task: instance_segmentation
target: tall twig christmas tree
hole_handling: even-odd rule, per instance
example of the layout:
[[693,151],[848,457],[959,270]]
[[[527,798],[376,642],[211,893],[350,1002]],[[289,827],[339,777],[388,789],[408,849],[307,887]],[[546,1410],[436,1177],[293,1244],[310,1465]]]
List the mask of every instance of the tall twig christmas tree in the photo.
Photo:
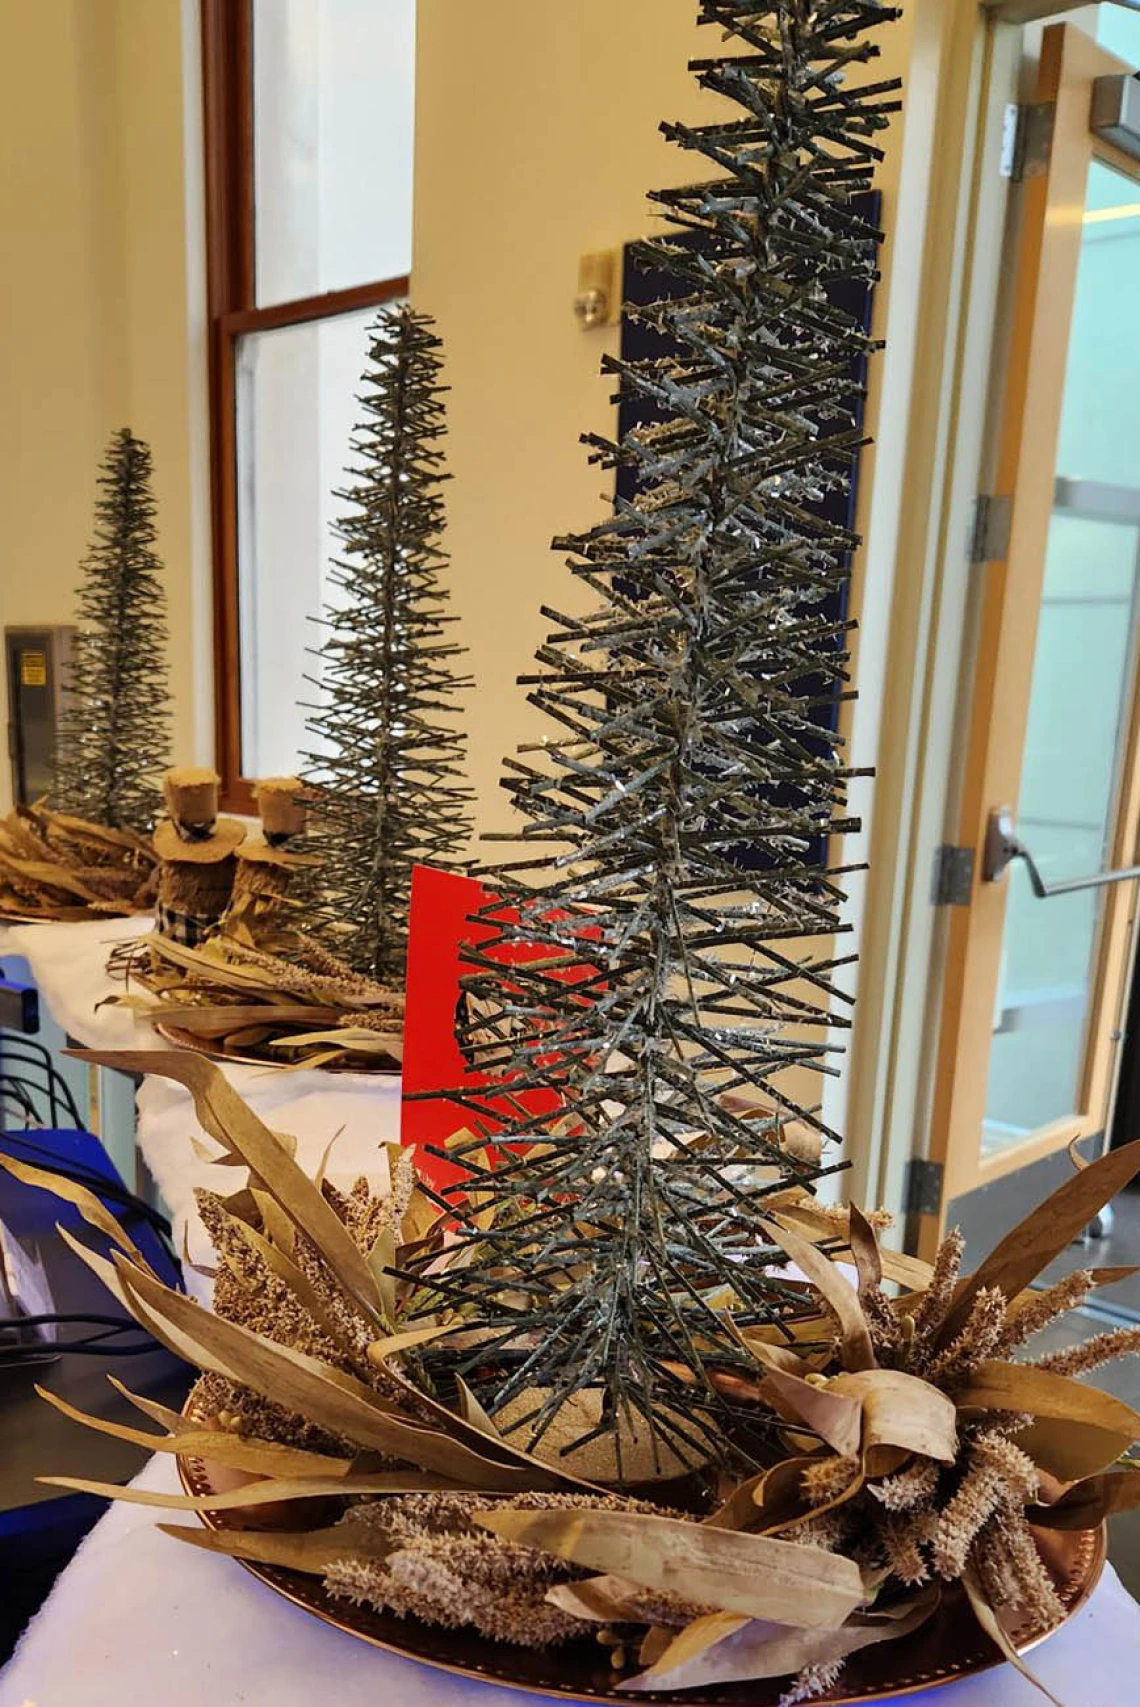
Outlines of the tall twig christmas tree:
[[354,433],[355,484],[338,495],[351,506],[338,532],[345,549],[332,577],[343,597],[327,609],[321,657],[321,704],[308,726],[321,748],[311,759],[309,778],[319,791],[313,845],[320,854],[318,922],[330,945],[359,972],[398,988],[404,980],[411,874],[414,863],[453,864],[470,834],[462,772],[465,738],[447,719],[462,683],[452,668],[462,649],[447,639],[441,541],[444,523],[440,442],[445,432],[440,346],[429,317],[404,306],[382,311],[370,332],[369,363],[360,400],[366,418]]
[[124,427],[112,437],[99,474],[94,538],[83,568],[70,698],[58,737],[53,804],[63,811],[108,828],[149,833],[161,801],[160,777],[171,761],[166,666],[167,625],[161,561],[155,549],[155,504],[151,488],[152,462],[150,448]]
[[[536,943],[547,955],[505,973],[490,953],[474,952],[469,986],[484,1017],[463,1035],[476,1059],[514,1075],[512,1090],[554,1089],[567,1103],[563,1125],[523,1114],[502,1136],[532,1144],[485,1171],[481,1135],[448,1151],[471,1175],[447,1195],[458,1205],[474,1185],[479,1224],[465,1226],[469,1263],[451,1262],[435,1288],[484,1331],[462,1368],[488,1406],[540,1439],[549,1427],[612,1435],[622,1478],[622,1439],[653,1436],[658,1463],[702,1456],[716,1437],[721,1396],[709,1373],[741,1361],[721,1312],[731,1297],[736,1326],[773,1320],[790,1294],[771,1271],[773,1228],[764,1218],[783,1188],[827,1172],[825,1161],[796,1160],[780,1142],[780,1122],[790,1117],[833,1141],[804,1079],[830,1071],[828,1029],[841,1025],[831,952],[842,896],[820,847],[849,827],[840,743],[812,714],[843,691],[846,624],[834,608],[856,538],[812,506],[849,483],[857,444],[858,368],[871,345],[861,326],[831,299],[834,285],[873,278],[878,236],[849,205],[868,186],[894,83],[844,90],[841,74],[878,54],[864,32],[895,14],[867,0],[703,0],[699,19],[736,42],[737,54],[694,63],[699,84],[736,104],[735,114],[699,128],[669,123],[665,136],[709,163],[715,177],[653,198],[693,243],[663,238],[643,245],[645,262],[687,280],[689,293],[646,312],[681,353],[636,364],[606,363],[627,393],[667,413],[665,423],[632,428],[619,446],[591,437],[598,460],[635,469],[635,497],[585,534],[558,541],[598,605],[585,617],[546,611],[554,626],[526,683],[554,726],[542,752],[511,761],[505,785],[526,818],[530,854],[491,873],[505,905],[487,910],[502,942]],[[749,1119],[738,1095],[757,1097],[771,1113]],[[499,1042],[487,1041],[486,1010],[497,1003]],[[462,1098],[478,1122],[480,1097]]]

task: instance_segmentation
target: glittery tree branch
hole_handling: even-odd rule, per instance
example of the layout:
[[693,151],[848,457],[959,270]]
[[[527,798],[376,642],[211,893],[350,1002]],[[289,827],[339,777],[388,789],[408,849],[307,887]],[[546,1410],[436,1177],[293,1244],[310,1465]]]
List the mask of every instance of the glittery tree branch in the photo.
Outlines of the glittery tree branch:
[[[638,363],[606,360],[623,393],[666,418],[630,429],[620,444],[588,436],[596,461],[633,467],[635,496],[587,532],[555,542],[598,603],[587,616],[544,611],[554,626],[525,681],[553,732],[508,763],[504,784],[526,821],[523,855],[489,874],[503,900],[484,914],[498,935],[470,957],[472,1014],[459,1039],[478,1064],[512,1074],[512,1090],[555,1089],[572,1110],[567,1130],[523,1114],[503,1136],[544,1146],[480,1172],[481,1135],[447,1153],[468,1167],[485,1227],[468,1226],[469,1261],[450,1264],[436,1291],[482,1326],[485,1340],[465,1369],[491,1408],[529,1409],[533,1439],[584,1389],[605,1395],[600,1432],[645,1425],[682,1456],[697,1456],[717,1403],[705,1373],[740,1356],[719,1312],[731,1296],[738,1324],[772,1319],[786,1300],[761,1223],[770,1192],[820,1176],[830,1164],[791,1159],[778,1144],[780,1119],[791,1116],[837,1139],[788,1076],[835,1073],[829,1032],[847,1025],[829,943],[841,932],[839,872],[818,854],[827,836],[851,829],[840,740],[817,717],[846,693],[846,621],[834,614],[856,536],[819,513],[820,499],[847,490],[858,445],[859,376],[873,343],[834,298],[833,286],[874,279],[877,237],[849,200],[867,190],[893,83],[845,90],[841,74],[878,53],[864,32],[896,14],[862,0],[771,0],[763,6],[704,0],[699,17],[743,51],[693,64],[699,84],[734,103],[738,114],[699,128],[669,123],[664,133],[717,175],[653,197],[676,229],[699,236],[695,247],[666,236],[642,245],[642,260],[687,282],[688,294],[636,311],[680,353]],[[494,951],[504,943],[538,944],[547,954],[504,975]],[[753,1091],[771,1113],[747,1120],[723,1093]],[[459,1094],[477,1127],[482,1101]]]
[[124,427],[111,439],[98,480],[94,538],[84,566],[78,597],[78,622],[70,695],[59,733],[52,802],[58,809],[104,827],[149,833],[160,805],[160,775],[171,763],[166,663],[167,625],[161,561],[155,550],[155,505],[151,490],[152,459],[149,448]]
[[411,872],[414,863],[453,864],[471,832],[465,809],[471,794],[461,781],[466,738],[446,721],[462,682],[453,669],[461,648],[447,640],[446,591],[439,577],[446,558],[439,544],[444,524],[440,441],[445,433],[438,339],[428,317],[403,306],[381,312],[370,333],[369,363],[360,400],[366,418],[353,435],[354,485],[338,495],[351,506],[339,530],[345,552],[332,577],[341,595],[324,613],[319,705],[308,726],[320,749],[310,756],[308,778],[320,790],[311,845],[320,855],[317,922],[322,935],[358,972],[400,987],[404,979]]

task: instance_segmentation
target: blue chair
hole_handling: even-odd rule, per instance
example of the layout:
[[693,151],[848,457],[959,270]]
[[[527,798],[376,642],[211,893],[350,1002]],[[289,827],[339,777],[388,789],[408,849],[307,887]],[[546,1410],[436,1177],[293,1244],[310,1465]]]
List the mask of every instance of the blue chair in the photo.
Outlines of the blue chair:
[[[41,1326],[5,1324],[0,1287],[0,1662],[10,1651],[16,1636],[104,1508],[104,1501],[39,1484],[36,1476],[57,1473],[125,1484],[147,1462],[146,1450],[82,1429],[37,1397],[34,1385],[44,1386],[83,1410],[139,1426],[149,1426],[105,1379],[112,1372],[133,1390],[178,1409],[194,1373],[133,1325],[120,1306],[57,1234],[59,1224],[105,1255],[109,1242],[84,1223],[77,1210],[47,1190],[29,1187],[0,1170],[0,1220],[12,1265],[34,1273],[49,1292],[57,1345],[43,1343]],[[128,1191],[97,1138],[84,1130],[30,1129],[0,1132],[0,1154],[73,1176],[94,1190],[166,1284],[181,1287],[180,1268],[163,1235],[162,1218]],[[15,1069],[0,1035],[0,1071],[6,1080]]]

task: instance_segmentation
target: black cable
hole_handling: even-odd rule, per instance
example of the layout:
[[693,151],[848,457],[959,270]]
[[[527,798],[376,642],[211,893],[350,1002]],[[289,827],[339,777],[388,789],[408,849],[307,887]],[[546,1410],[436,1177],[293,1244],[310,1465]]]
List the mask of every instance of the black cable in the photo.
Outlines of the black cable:
[[70,1162],[43,1145],[37,1145],[29,1133],[41,1124],[34,1100],[35,1095],[47,1096],[52,1120],[57,1121],[57,1108],[62,1105],[78,1132],[88,1132],[69,1085],[55,1066],[46,1047],[20,1035],[7,1031],[0,1032],[0,1060],[4,1064],[35,1068],[44,1076],[46,1089],[42,1089],[24,1073],[0,1072],[0,1095],[16,1103],[30,1123],[22,1132],[5,1135],[19,1160],[21,1148],[29,1161],[38,1161],[63,1178],[85,1187],[107,1204],[122,1212],[122,1217],[135,1216],[150,1227],[178,1267],[178,1256],[173,1240],[171,1223],[165,1215],[117,1181],[79,1163]]
[[52,1341],[30,1341],[25,1343],[16,1343],[7,1348],[0,1342],[0,1370],[8,1357],[14,1361],[31,1355],[37,1358],[58,1355],[76,1355],[106,1358],[153,1355],[160,1349],[155,1342],[134,1346],[105,1346],[82,1341],[71,1343],[64,1343]]
[[[159,1349],[155,1343],[133,1346],[103,1346],[86,1342],[77,1342],[72,1344],[56,1342],[41,1342],[45,1351],[57,1354],[92,1356],[104,1358],[152,1355]],[[18,1349],[25,1351],[35,1348],[25,1346]],[[5,1354],[0,1350],[0,1363]]]
[[[0,1095],[4,1100],[14,1103],[24,1115],[26,1123],[29,1119],[34,1123],[38,1123],[39,1115],[29,1093],[19,1079],[13,1079],[9,1088],[0,1088]],[[0,1087],[7,1085],[7,1078],[0,1078]]]
[[[62,1313],[48,1312],[37,1314],[21,1314],[17,1317],[4,1319],[9,1323],[17,1326],[64,1325],[80,1324],[99,1327],[109,1327],[121,1332],[125,1328],[137,1329],[137,1325],[130,1317],[80,1313]],[[0,1324],[1,1332],[4,1324]]]
[[[94,1314],[50,1312],[16,1316],[0,1322],[0,1368],[6,1357],[16,1360],[29,1354],[38,1355],[74,1354],[110,1357],[144,1355],[159,1350],[158,1342],[130,1318]],[[102,1330],[72,1341],[62,1341],[43,1338],[22,1339],[23,1330],[52,1326],[75,1326],[79,1325],[94,1327]],[[124,1345],[107,1343],[126,1333],[142,1333],[145,1343]]]
[[24,1067],[37,1069],[44,1079],[43,1087],[25,1075],[24,1080],[34,1094],[48,1097],[50,1117],[53,1125],[58,1125],[58,1105],[62,1105],[77,1130],[85,1130],[83,1120],[70,1085],[56,1066],[45,1046],[19,1034],[6,1031],[0,1033],[0,1053]]

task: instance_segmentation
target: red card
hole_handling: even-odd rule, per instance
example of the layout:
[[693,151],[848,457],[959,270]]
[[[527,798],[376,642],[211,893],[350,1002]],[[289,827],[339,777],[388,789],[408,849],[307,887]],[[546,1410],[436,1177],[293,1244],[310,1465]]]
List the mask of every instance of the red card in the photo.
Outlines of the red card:
[[[462,958],[465,948],[498,935],[498,924],[473,922],[471,917],[495,897],[475,880],[421,865],[413,871],[409,920],[401,1137],[403,1144],[419,1146],[418,1167],[436,1187],[464,1178],[464,1170],[424,1151],[427,1144],[443,1145],[454,1132],[472,1126],[473,1114],[444,1095],[427,1100],[409,1100],[417,1094],[453,1090],[471,1090],[510,1083],[502,1077],[472,1069],[464,1058],[455,1035],[457,1008],[461,992]],[[503,1125],[517,1119],[519,1103],[536,1116],[554,1112],[561,1105],[554,1091],[527,1091],[512,1104],[490,1095],[479,1126],[488,1130],[495,1128],[494,1110],[501,1110]],[[490,951],[506,965],[549,954],[549,948],[511,944]]]

